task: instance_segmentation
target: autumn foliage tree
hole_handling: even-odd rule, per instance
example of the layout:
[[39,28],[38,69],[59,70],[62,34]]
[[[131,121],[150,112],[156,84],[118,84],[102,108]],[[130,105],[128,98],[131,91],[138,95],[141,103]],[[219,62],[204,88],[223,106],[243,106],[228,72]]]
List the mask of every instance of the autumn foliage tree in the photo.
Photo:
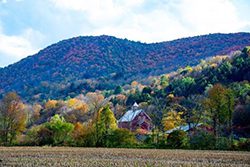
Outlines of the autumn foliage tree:
[[211,116],[214,133],[214,134],[217,138],[220,134],[222,124],[223,125],[228,124],[225,126],[230,126],[228,127],[232,128],[232,118],[234,107],[234,97],[232,92],[230,89],[226,89],[225,87],[220,84],[215,84],[208,92],[208,96],[204,101],[204,105],[206,109],[210,112],[210,116]]
[[74,98],[67,100],[67,106],[68,110],[66,114],[64,116],[67,121],[71,123],[84,122],[85,120],[85,119],[84,115],[88,112],[89,108],[87,104],[84,102],[78,99]]
[[113,113],[110,109],[109,106],[104,106],[106,107],[101,108],[97,113],[95,117],[94,127],[95,127],[96,145],[97,146],[102,146],[106,144],[107,142],[107,138],[110,133],[117,128],[117,122],[115,117]]
[[183,112],[169,111],[163,118],[162,122],[164,127],[164,130],[170,130],[176,128],[176,127],[181,125],[182,123],[183,125],[184,120],[182,118]]
[[0,141],[1,141],[3,145],[11,145],[16,138],[16,136],[25,130],[27,116],[24,109],[25,109],[24,105],[19,97],[16,93],[12,92],[7,94],[6,94],[0,103]]
[[72,137],[76,145],[80,146],[81,145],[82,145],[85,128],[84,128],[83,124],[80,123],[80,122],[76,122],[78,123],[74,124],[74,128],[72,132]]
[[93,92],[90,92],[86,94],[86,101],[88,105],[91,108],[89,109],[93,111],[91,112],[95,112],[97,111],[103,106],[105,102],[104,100],[104,96],[101,94]]

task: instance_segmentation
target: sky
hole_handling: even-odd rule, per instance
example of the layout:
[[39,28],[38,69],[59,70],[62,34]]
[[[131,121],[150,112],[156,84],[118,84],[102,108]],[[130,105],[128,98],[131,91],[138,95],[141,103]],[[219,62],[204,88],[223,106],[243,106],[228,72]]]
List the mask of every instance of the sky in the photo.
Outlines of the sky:
[[250,4],[250,0],[0,0],[0,67],[4,67],[30,55],[34,54],[46,47],[61,40],[78,36],[93,35],[110,35],[131,40],[150,43],[155,42],[167,41],[184,37],[215,33],[250,32],[250,13],[249,15]]

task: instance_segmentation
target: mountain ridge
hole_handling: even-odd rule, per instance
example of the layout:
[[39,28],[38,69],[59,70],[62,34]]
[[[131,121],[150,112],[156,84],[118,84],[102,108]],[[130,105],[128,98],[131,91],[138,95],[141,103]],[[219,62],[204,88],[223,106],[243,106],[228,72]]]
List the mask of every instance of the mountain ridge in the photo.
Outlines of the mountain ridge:
[[[169,72],[188,65],[194,65],[204,58],[216,55],[226,54],[242,48],[250,43],[250,33],[236,33],[224,34],[218,33],[214,34],[183,38],[171,41],[152,43],[147,43],[137,42],[105,35],[97,36],[84,36],[67,39],[51,45],[40,51],[36,54],[23,59],[18,62],[1,69],[0,70],[0,93],[5,93],[9,91],[17,91],[22,97],[29,96],[33,96],[39,94],[44,94],[45,99],[52,97],[60,97],[70,95],[65,90],[75,85],[79,86],[82,92],[107,89],[113,88],[118,85],[131,82],[133,80],[143,78],[152,75],[158,75]],[[58,90],[54,90],[49,86],[60,87]]]

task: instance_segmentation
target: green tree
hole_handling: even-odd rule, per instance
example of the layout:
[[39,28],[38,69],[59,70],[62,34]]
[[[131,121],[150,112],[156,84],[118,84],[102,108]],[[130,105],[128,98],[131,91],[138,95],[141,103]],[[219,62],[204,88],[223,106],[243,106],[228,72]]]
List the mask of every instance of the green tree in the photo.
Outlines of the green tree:
[[13,144],[13,142],[18,134],[19,134],[25,130],[26,124],[27,115],[25,112],[25,107],[20,98],[16,93],[12,92],[7,94],[6,94],[3,99],[0,103],[0,138],[1,142],[5,145],[9,145]]
[[96,140],[96,146],[103,146],[105,145],[107,141],[107,137],[111,132],[117,128],[117,122],[113,112],[110,109],[108,105],[102,108],[98,111],[96,117],[95,115],[95,120],[94,125]]
[[194,78],[190,77],[183,77],[185,78],[174,80],[173,83],[172,81],[170,85],[175,95],[180,96],[185,96],[185,97],[189,95],[192,91],[195,85],[195,81]]
[[172,132],[171,132],[167,138],[167,143],[168,147],[176,149],[177,148],[188,148],[189,146],[189,140],[186,132],[185,132],[181,130],[176,130]]
[[219,80],[227,80],[228,77],[232,74],[232,70],[233,66],[231,65],[229,61],[226,61],[224,62],[218,67],[217,72],[217,77],[221,79]]
[[235,103],[235,99],[234,94],[232,90],[228,88],[227,90],[226,88],[225,96],[226,100],[227,116],[228,118],[227,119],[228,123],[227,124],[229,131],[230,137],[230,141],[232,145],[233,140],[233,136],[232,125],[233,115]]
[[122,129],[116,128],[118,129],[113,130],[111,134],[108,136],[107,145],[109,147],[133,147],[137,142],[134,134],[128,130],[126,129]]
[[164,88],[168,86],[169,84],[169,79],[166,75],[162,75],[160,79],[160,85]]
[[123,88],[121,86],[117,86],[114,91],[114,94],[119,94],[123,92]]
[[64,143],[70,135],[70,132],[73,130],[74,126],[73,124],[69,123],[66,122],[63,117],[62,117],[57,114],[54,116],[53,116],[49,122],[45,123],[45,128],[52,132],[53,144],[56,145],[60,145],[64,144]]
[[216,138],[220,135],[221,125],[223,125],[227,124],[227,127],[228,125],[231,130],[232,126],[232,116],[234,108],[234,97],[232,91],[229,89],[227,89],[220,84],[215,84],[208,92],[208,96],[204,101],[204,106],[210,113],[210,115],[212,119],[213,124],[214,134]]
[[211,89],[208,90],[208,98],[204,100],[204,104],[205,108],[210,112],[210,114],[213,124],[213,129],[215,137],[218,137],[218,130],[219,118],[222,113],[225,113],[225,108],[223,104],[225,103],[223,95],[225,90],[223,86],[222,88],[222,85],[216,84],[218,85],[214,85]]

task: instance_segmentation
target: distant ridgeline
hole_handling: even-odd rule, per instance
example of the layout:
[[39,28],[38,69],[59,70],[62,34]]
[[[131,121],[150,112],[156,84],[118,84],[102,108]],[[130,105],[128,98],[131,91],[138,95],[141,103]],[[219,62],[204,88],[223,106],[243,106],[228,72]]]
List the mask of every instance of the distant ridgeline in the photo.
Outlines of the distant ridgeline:
[[62,41],[52,45],[42,50],[37,54],[28,57],[16,63],[4,68],[0,68],[0,94],[2,95],[7,92],[12,91],[16,91],[24,100],[31,101],[40,101],[46,99],[63,99],[69,96],[73,97],[81,93],[85,93],[89,91],[102,90],[108,90],[113,89],[119,85],[129,84],[134,80],[139,81],[150,76],[155,76],[170,72],[182,67],[197,65],[201,59],[205,59],[212,56],[219,55],[229,54],[233,51],[240,50],[246,46],[250,45],[250,33],[236,33],[232,34],[212,34],[187,38],[180,39],[167,42],[153,43],[149,44],[131,41],[126,39],[120,39],[109,36],[96,36],[78,37]]

